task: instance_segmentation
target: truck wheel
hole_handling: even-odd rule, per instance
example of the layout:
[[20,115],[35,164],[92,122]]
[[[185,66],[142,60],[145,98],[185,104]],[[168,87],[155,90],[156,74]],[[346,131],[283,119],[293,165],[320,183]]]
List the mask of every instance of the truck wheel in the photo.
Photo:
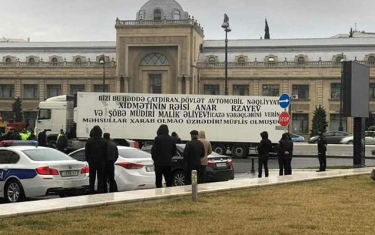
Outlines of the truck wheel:
[[246,146],[242,145],[235,145],[232,149],[232,156],[235,158],[246,158],[248,154],[248,148]]
[[226,154],[227,150],[225,146],[221,144],[216,144],[212,147],[212,151],[216,152],[217,154],[224,155]]
[[6,183],[4,195],[5,196],[5,200],[10,203],[20,202],[20,201],[24,200],[25,196],[23,188],[21,184],[18,180],[14,179],[11,179]]

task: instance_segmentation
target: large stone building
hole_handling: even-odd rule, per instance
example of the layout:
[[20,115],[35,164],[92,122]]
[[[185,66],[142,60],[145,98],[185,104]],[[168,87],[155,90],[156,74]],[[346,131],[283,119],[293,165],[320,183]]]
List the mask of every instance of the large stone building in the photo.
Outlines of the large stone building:
[[[182,8],[175,0],[150,0],[137,12],[135,20],[115,20],[116,42],[33,42],[18,40],[0,40],[0,100],[0,116],[7,120],[12,118],[12,105],[15,97],[22,97],[25,119],[35,120],[39,101],[56,95],[73,94],[79,91],[98,91],[145,93],[207,94],[224,95],[225,73],[225,47],[224,40],[204,40],[204,31],[198,22],[186,12]],[[375,35],[361,32],[354,32],[353,37],[343,35],[322,39],[309,39],[229,40],[228,53],[228,87],[229,95],[254,95],[277,96],[283,93],[292,94],[292,124],[289,131],[299,134],[308,134],[313,113],[316,105],[323,105],[327,110],[330,129],[337,130],[339,123],[339,102],[340,92],[341,60],[355,60],[371,67],[370,101],[370,109],[375,112]],[[344,118],[344,130],[352,131],[351,120]],[[105,63],[100,63],[104,55]]]

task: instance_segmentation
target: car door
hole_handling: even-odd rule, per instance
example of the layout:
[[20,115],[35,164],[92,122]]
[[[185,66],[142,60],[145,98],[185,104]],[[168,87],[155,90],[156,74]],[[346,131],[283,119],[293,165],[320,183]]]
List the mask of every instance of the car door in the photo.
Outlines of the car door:
[[327,141],[327,144],[333,144],[335,141],[335,133],[333,132],[329,132],[325,134],[325,137]]
[[9,162],[12,152],[5,150],[0,150],[0,193],[3,194],[5,180],[8,173],[11,169],[13,164],[12,164]]
[[340,144],[342,139],[345,137],[345,133],[340,132],[336,132],[334,138],[333,143],[336,144]]

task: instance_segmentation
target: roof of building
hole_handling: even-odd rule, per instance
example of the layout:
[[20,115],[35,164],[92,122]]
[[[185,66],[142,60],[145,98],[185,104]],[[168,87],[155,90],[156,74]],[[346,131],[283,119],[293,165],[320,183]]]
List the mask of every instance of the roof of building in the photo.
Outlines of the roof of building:
[[154,20],[154,11],[158,8],[161,12],[161,19],[173,20],[175,11],[179,11],[180,15],[180,20],[188,19],[188,13],[183,11],[183,10],[180,4],[174,0],[150,0],[147,2],[142,6],[137,14],[137,20],[141,19],[144,20]]

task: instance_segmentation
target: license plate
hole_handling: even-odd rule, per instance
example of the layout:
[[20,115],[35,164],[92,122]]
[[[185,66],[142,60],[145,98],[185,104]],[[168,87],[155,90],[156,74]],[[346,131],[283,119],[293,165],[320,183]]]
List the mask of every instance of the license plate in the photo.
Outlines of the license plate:
[[154,166],[147,166],[146,169],[147,172],[154,172]]
[[219,168],[227,167],[227,164],[225,163],[216,163],[216,167],[221,167]]
[[79,175],[79,171],[75,171],[74,170],[70,171],[61,171],[60,173],[62,178],[63,177],[72,177],[77,176]]

